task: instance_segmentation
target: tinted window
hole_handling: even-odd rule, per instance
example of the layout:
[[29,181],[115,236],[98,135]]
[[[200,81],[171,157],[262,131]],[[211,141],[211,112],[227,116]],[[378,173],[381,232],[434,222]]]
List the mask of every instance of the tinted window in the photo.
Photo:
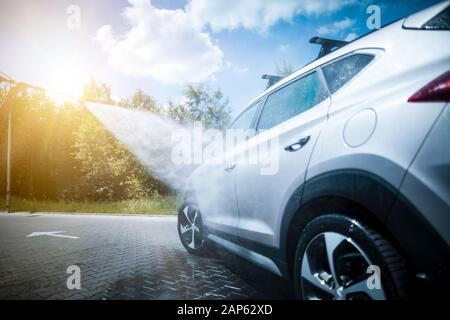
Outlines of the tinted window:
[[249,129],[255,113],[262,101],[259,101],[248,109],[237,118],[233,123],[230,128],[233,129],[242,129],[244,130]]
[[339,60],[326,66],[322,69],[330,91],[333,94],[348,82],[375,58],[371,55],[360,54],[356,54]]
[[450,6],[429,21],[423,26],[425,29],[440,30],[450,30]]
[[258,129],[269,129],[311,108],[320,102],[327,98],[327,94],[317,73],[316,71],[288,85],[273,93],[268,97],[259,121]]

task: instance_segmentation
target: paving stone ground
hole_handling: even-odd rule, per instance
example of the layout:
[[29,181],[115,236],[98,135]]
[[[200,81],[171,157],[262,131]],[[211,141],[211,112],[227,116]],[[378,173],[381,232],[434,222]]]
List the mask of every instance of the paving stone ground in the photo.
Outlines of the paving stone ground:
[[[233,255],[221,251],[207,258],[189,255],[179,242],[175,217],[124,216],[106,215],[76,215],[16,213],[14,214],[0,214],[0,299],[282,299],[289,298],[291,294],[289,284],[277,277]],[[81,271],[81,289],[68,290],[66,282],[69,275],[66,269],[72,265],[78,266]],[[26,237],[32,232],[65,231],[59,234],[80,237],[76,239],[46,236]]]

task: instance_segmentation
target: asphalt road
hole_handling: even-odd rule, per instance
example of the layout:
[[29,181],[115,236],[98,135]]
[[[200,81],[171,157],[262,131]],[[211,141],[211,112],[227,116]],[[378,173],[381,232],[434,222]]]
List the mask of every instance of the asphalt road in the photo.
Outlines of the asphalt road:
[[[285,299],[291,297],[291,290],[288,283],[273,275],[235,256],[220,250],[208,258],[189,255],[179,242],[175,217],[122,216],[101,215],[17,214],[0,214],[0,299],[226,299]],[[66,272],[70,265],[79,267],[81,289],[69,289],[67,285],[68,278],[75,274]],[[38,232],[58,232],[49,235]],[[73,276],[69,282],[75,284]]]

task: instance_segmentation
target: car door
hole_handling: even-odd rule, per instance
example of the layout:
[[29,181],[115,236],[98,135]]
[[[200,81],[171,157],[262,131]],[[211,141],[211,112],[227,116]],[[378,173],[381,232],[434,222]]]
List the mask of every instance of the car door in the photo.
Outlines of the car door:
[[[198,201],[204,213],[205,222],[211,232],[218,232],[237,237],[237,226],[239,214],[236,202],[235,183],[234,156],[234,149],[240,147],[234,144],[229,146],[224,162],[205,166],[204,178],[199,180],[202,185],[197,187],[197,193]],[[244,140],[254,122],[257,110],[260,106],[260,100],[245,109],[235,120],[227,131],[232,133],[236,132],[244,136]],[[202,194],[198,194],[200,189]]]
[[[290,82],[269,94],[262,109],[257,126],[258,134],[250,139],[247,150],[236,155],[236,191],[239,213],[238,234],[242,241],[248,240],[272,247],[279,246],[279,236],[282,214],[285,204],[296,188],[304,182],[306,171],[311,154],[322,129],[326,122],[330,99],[320,70],[315,70]],[[256,164],[242,158],[256,153],[259,158]],[[264,160],[264,153],[260,151],[265,149],[270,161]]]

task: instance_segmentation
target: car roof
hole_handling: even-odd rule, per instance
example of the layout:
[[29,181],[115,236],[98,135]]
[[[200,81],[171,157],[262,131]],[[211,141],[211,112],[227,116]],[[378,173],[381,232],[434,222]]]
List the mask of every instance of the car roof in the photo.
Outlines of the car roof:
[[[388,32],[392,28],[396,28],[401,27],[404,19],[400,19],[378,30],[376,30],[365,35],[350,42],[346,45],[333,51],[325,56],[315,60],[303,66],[288,76],[278,82],[271,87],[267,89],[249,104],[250,105],[271,92],[276,90],[292,80],[316,68],[344,55],[360,49],[378,48],[382,48],[382,44],[375,40],[374,35],[379,32]],[[377,40],[380,37],[376,37]]]
[[361,49],[384,49],[385,42],[383,37],[393,29],[403,29],[405,23],[410,19],[424,16],[429,17],[431,11],[435,14],[450,4],[450,0],[446,0],[435,5],[415,13],[409,16],[401,18],[390,23],[377,30],[374,30],[356,39],[324,56],[312,61],[301,67],[291,74],[265,90],[238,112],[232,123],[246,110],[264,97],[277,90],[294,79],[295,79],[317,68],[345,55]]

